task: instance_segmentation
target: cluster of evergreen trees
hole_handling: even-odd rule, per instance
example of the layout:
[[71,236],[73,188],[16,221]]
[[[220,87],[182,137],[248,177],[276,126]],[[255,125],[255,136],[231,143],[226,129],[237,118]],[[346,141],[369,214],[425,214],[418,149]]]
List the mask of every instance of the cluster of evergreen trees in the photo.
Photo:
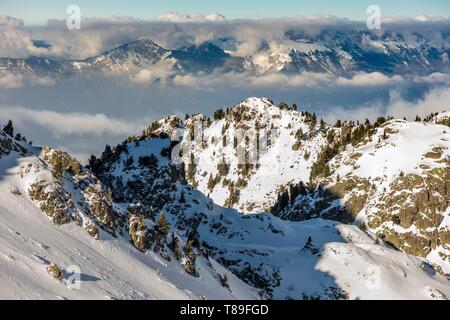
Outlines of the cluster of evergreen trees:
[[13,137],[14,135],[14,129],[12,120],[8,120],[7,124],[3,127],[3,132],[4,132],[10,136]]
[[[12,137],[17,141],[27,142],[27,139],[19,133],[16,133],[16,135],[14,135],[14,127],[13,122],[12,120],[8,120],[7,124],[3,127],[3,132],[11,137]],[[32,144],[32,142],[29,143]]]
[[192,230],[187,233],[187,240],[185,246],[182,246],[181,241],[175,233],[171,232],[171,239],[167,243],[167,238],[170,233],[170,226],[163,212],[161,212],[159,217],[154,226],[154,231],[156,236],[155,241],[155,245],[154,249],[159,247],[162,249],[166,243],[167,247],[174,252],[176,259],[181,262],[181,266],[185,269],[185,271],[194,276],[197,274],[195,266],[197,255],[193,247],[200,248],[200,244],[198,238],[198,233],[196,230]]
[[196,230],[192,230],[188,233],[187,238],[186,245],[183,247],[179,238],[175,233],[172,233],[170,242],[168,244],[169,249],[173,251],[177,260],[181,262],[181,264],[185,271],[196,277],[197,273],[195,266],[197,255],[193,247],[200,248],[200,244],[198,238],[198,234]]
[[291,106],[288,104],[284,102],[279,102],[281,103],[277,106],[282,110],[295,111],[297,111],[297,105],[295,103]]
[[231,112],[231,109],[229,108],[224,109],[226,110],[221,109],[217,109],[213,114],[213,117],[214,121],[220,120],[224,118]]
[[385,118],[383,117],[378,117],[376,121],[372,124],[367,118],[361,125],[358,120],[355,125],[354,121],[347,122],[343,125],[341,121],[337,120],[334,128],[341,128],[341,132],[340,137],[336,139],[334,130],[330,130],[326,136],[328,144],[322,149],[311,168],[310,179],[312,181],[316,178],[329,176],[331,172],[328,162],[349,144],[355,146],[366,138],[369,139],[370,137],[376,130],[379,127],[387,121],[392,119],[392,117]]
[[307,193],[307,189],[303,182],[300,182],[296,184],[291,184],[286,188],[282,188],[282,189],[278,194],[276,203],[273,206],[271,210],[272,212],[279,213],[292,204],[299,195],[306,195]]

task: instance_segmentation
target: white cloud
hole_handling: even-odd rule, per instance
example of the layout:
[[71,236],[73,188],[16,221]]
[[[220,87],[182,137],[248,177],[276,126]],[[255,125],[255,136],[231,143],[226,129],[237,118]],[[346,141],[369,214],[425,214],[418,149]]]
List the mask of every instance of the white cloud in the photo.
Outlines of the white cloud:
[[135,131],[136,127],[143,126],[145,123],[137,123],[134,121],[128,121],[109,117],[102,113],[93,114],[83,113],[59,113],[54,111],[44,110],[34,110],[22,107],[0,107],[2,118],[8,119],[9,118],[23,127],[29,124],[37,125],[50,131],[54,136],[59,137],[67,135],[81,135],[90,134],[94,135],[107,134],[121,134],[126,135]]
[[417,76],[413,77],[413,81],[417,83],[437,84],[444,83],[450,83],[450,74],[446,73],[445,73],[436,72],[429,75],[423,76]]
[[[267,73],[262,75],[258,75],[247,73],[237,73],[231,72],[218,75],[214,74],[190,75],[178,75],[174,77],[173,82],[176,85],[197,88],[212,88],[221,86],[257,88],[274,87],[281,89],[288,87],[309,88],[317,86],[330,87],[336,86],[349,87],[372,87],[398,85],[406,80],[402,77],[397,75],[392,77],[386,76],[378,72],[368,73],[359,73],[350,78],[338,77],[328,73],[303,72],[298,74]],[[436,79],[440,78],[445,79],[441,76],[436,76]]]
[[383,74],[379,72],[373,72],[371,73],[359,73],[355,75],[351,78],[346,78],[340,77],[336,80],[336,84],[339,85],[346,86],[363,87],[382,86],[398,84],[404,80],[401,76],[397,75],[390,77]]
[[431,90],[425,94],[423,98],[413,102],[407,101],[401,97],[398,91],[391,91],[390,99],[386,113],[395,117],[401,117],[405,116],[409,119],[414,119],[415,115],[425,116],[433,112],[450,111],[450,87],[439,87]]
[[21,75],[17,75],[10,72],[2,71],[0,71],[0,89],[3,88],[9,89],[10,88],[18,88],[22,86],[23,84],[23,78]]
[[416,115],[423,117],[428,115],[433,112],[450,111],[450,87],[436,87],[427,92],[422,98],[414,101],[409,101],[403,98],[398,90],[391,90],[389,93],[389,99],[387,103],[382,103],[380,100],[357,107],[352,107],[351,109],[339,107],[334,107],[325,115],[325,119],[330,123],[334,123],[337,119],[360,120],[369,119],[373,121],[380,116],[392,116],[395,118],[401,118],[405,117],[410,120],[414,120]]
[[16,74],[9,71],[0,70],[0,89],[16,89],[25,86],[47,86],[54,85],[55,81],[49,78],[45,77],[39,77],[33,74],[27,75]]
[[4,15],[0,15],[0,29],[12,28],[16,28],[21,27],[24,25],[23,20],[13,17]]
[[136,72],[131,74],[129,78],[131,82],[139,84],[147,84],[151,83],[155,81],[160,81],[160,83],[165,83],[169,77],[173,75],[171,68],[172,65],[167,63],[158,63],[151,66],[151,69],[141,69]]

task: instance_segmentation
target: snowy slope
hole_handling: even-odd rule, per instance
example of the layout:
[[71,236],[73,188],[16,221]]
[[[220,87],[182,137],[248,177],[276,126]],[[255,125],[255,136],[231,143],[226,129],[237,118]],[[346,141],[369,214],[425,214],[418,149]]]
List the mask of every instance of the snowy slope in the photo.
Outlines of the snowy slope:
[[[6,299],[198,299],[205,297],[212,299],[252,299],[258,296],[255,292],[219,265],[213,266],[219,273],[228,275],[231,291],[225,290],[217,281],[211,268],[205,265],[205,260],[199,260],[199,278],[194,278],[185,273],[180,267],[173,263],[169,263],[153,253],[142,253],[135,248],[123,237],[114,238],[106,232],[102,232],[102,240],[96,240],[74,222],[57,226],[26,196],[29,182],[50,173],[44,168],[39,148],[31,148],[36,154],[22,157],[15,152],[0,159],[0,275],[0,298]],[[55,263],[64,269],[76,264],[81,270],[81,289],[68,289],[64,282],[55,280],[47,273],[46,268],[51,263]],[[28,168],[31,163],[33,170],[21,178],[24,167]],[[10,190],[16,190],[15,195]]]

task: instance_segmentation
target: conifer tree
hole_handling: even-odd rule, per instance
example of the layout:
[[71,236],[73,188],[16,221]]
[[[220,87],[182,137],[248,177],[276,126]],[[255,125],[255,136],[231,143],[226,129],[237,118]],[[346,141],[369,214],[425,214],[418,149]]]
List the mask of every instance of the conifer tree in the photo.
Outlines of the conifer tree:
[[107,162],[111,160],[113,157],[113,153],[111,148],[108,144],[107,146],[106,144],[104,152],[102,154],[102,159]]
[[8,123],[4,126],[3,131],[10,136],[13,137],[14,133],[13,123],[12,120],[8,120]]
[[168,223],[163,212],[161,212],[157,224],[157,228],[160,233],[165,237],[169,234],[170,228]]
[[219,273],[219,276],[220,282],[222,286],[228,289],[230,289],[228,281],[227,273],[226,275],[225,273],[222,277]]
[[193,247],[193,241],[191,240],[192,241],[188,241],[184,249],[185,256],[184,267],[187,272],[192,275],[196,273],[195,269],[195,265],[197,254],[194,252]]
[[184,192],[182,189],[180,196],[179,202],[181,203],[185,203],[186,202]]
[[181,260],[182,254],[182,252],[179,240],[177,236],[173,233],[172,234],[172,238],[170,243],[169,246],[173,251],[177,259],[177,260]]
[[323,119],[321,117],[320,122],[320,130],[324,130],[325,128],[325,123]]

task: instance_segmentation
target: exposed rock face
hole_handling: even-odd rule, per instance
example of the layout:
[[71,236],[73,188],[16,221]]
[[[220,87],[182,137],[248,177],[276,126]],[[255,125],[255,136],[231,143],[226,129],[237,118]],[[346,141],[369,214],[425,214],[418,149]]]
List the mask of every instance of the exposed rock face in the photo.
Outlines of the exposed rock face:
[[[426,173],[425,177],[414,174],[400,177],[393,181],[391,185],[391,192],[383,194],[375,206],[368,205],[367,211],[381,212],[369,215],[369,226],[374,229],[389,242],[408,253],[424,257],[432,250],[440,246],[448,246],[448,236],[450,232],[447,225],[442,225],[449,204],[450,194],[449,173],[450,167],[436,168]],[[405,230],[415,228],[415,232],[398,233],[394,231],[394,224]]]
[[55,224],[59,225],[67,223],[70,221],[70,215],[71,209],[69,205],[70,196],[68,194],[62,187],[57,185],[53,186],[49,183],[45,181],[39,181],[30,185],[28,192],[30,198],[39,202],[39,208],[49,216]]
[[392,229],[386,227],[383,231],[379,231],[378,234],[383,240],[397,248],[407,253],[422,257],[426,257],[431,250],[431,241],[429,238],[419,235],[415,234],[411,232],[401,233],[396,232]]
[[[55,224],[59,225],[71,222],[72,220],[81,225],[84,220],[84,229],[96,239],[100,238],[99,227],[113,235],[118,231],[119,226],[123,223],[121,218],[115,213],[112,204],[112,200],[108,193],[96,177],[83,168],[77,160],[66,153],[65,152],[44,148],[41,159],[50,167],[51,176],[47,176],[29,184],[28,193],[30,198],[38,202],[40,209],[48,215]],[[34,171],[40,171],[37,167],[33,169],[33,164],[27,166],[23,166],[21,174],[23,176],[30,174]],[[69,189],[74,191],[69,192]]]
[[144,225],[144,216],[135,214],[130,214],[129,219],[128,217],[129,223],[129,234],[132,242],[135,247],[141,251],[144,251],[149,248],[148,229]]
[[329,193],[336,195],[340,199],[347,198],[344,205],[342,209],[347,213],[347,217],[344,214],[340,220],[346,223],[350,223],[354,220],[366,203],[369,195],[370,189],[370,185],[369,180],[358,177],[349,177],[339,181],[328,189]]
[[92,236],[94,239],[99,240],[100,236],[100,233],[98,228],[95,224],[90,221],[89,221],[85,224],[84,228],[88,234]]
[[[328,181],[327,190],[336,195],[345,204],[341,205],[355,218],[358,214],[367,217],[367,223],[371,230],[384,240],[402,251],[426,258],[434,249],[444,262],[449,253],[448,238],[450,226],[447,222],[450,204],[450,161],[448,141],[446,130],[438,126],[432,128],[419,124],[414,124],[414,129],[410,128],[411,124],[399,121],[391,121],[383,125],[383,131],[374,135],[372,139],[374,148],[356,156],[358,149],[338,160],[333,160],[332,167],[336,171]],[[402,145],[408,130],[423,130],[423,140],[428,129],[431,134],[441,134],[443,138],[426,147]],[[418,148],[418,152],[423,151],[415,154],[416,160],[412,161],[408,159],[411,164],[396,163],[398,157],[403,157],[403,153],[411,152],[411,148]],[[373,165],[379,166],[380,159],[376,159],[377,153],[386,158],[384,167],[379,168],[387,173],[378,172],[370,167],[371,163],[360,159],[374,157]],[[398,153],[392,153],[390,161],[388,155],[383,155],[383,148],[390,148],[394,151],[399,148]],[[387,170],[391,164],[405,168],[394,173]],[[370,171],[372,176],[358,177],[358,170]],[[339,174],[344,176],[336,181]],[[362,146],[367,150],[368,146]]]

